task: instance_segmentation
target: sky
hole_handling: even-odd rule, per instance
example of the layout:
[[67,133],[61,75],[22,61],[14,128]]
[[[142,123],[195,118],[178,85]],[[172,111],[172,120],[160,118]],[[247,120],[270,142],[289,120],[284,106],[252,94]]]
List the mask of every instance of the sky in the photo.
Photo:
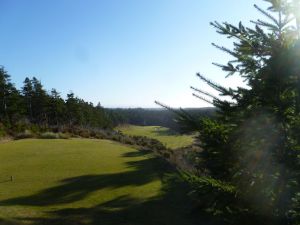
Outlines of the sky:
[[154,103],[155,99],[172,107],[205,107],[209,105],[192,96],[191,85],[209,91],[211,90],[195,76],[198,72],[223,85],[234,87],[238,85],[243,85],[241,80],[236,76],[225,79],[226,74],[214,66],[211,62],[226,63],[230,57],[214,48],[211,43],[227,46],[231,46],[232,40],[220,35],[208,24],[212,21],[227,22],[236,24],[240,21],[247,23],[260,17],[253,4],[265,6],[263,0],[82,0],[0,0],[1,13],[0,18],[0,64],[7,70],[16,86],[20,88],[25,78],[35,76],[40,80],[46,89],[56,88],[63,97],[71,91],[84,100],[97,104],[99,102],[105,107],[159,107]]

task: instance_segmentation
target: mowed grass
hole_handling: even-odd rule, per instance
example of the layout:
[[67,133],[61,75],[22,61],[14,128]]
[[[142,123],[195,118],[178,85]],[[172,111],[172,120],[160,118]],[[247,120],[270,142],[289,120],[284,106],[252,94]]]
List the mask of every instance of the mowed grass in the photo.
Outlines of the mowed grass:
[[[143,152],[111,141],[101,140],[73,139],[75,140],[20,140],[0,144],[0,224],[17,225],[29,224],[33,225],[46,224],[80,225],[87,224],[115,225],[119,224],[132,225],[165,225],[169,224],[176,225],[187,225],[196,224],[190,213],[190,204],[187,197],[187,187],[176,178],[176,173],[167,165],[147,152]],[[10,181],[10,176],[13,176],[13,181]]]
[[156,139],[163,143],[164,144],[169,148],[176,149],[176,148],[185,147],[192,144],[194,139],[194,135],[181,135],[171,131],[167,128],[158,126],[141,126],[128,125],[124,126],[121,126],[117,128],[117,129],[121,131],[125,134],[129,135],[146,136],[150,138]]

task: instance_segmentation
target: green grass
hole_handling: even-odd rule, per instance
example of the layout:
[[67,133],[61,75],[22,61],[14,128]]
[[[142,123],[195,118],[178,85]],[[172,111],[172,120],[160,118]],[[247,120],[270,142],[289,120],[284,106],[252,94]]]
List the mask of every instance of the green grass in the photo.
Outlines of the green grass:
[[117,128],[117,129],[121,131],[125,134],[129,135],[146,136],[158,140],[164,144],[169,148],[175,149],[176,148],[185,147],[192,144],[193,142],[193,135],[181,135],[171,131],[167,128],[158,126],[139,126],[130,125],[126,126],[121,126]]
[[[32,225],[47,224],[80,225],[88,224],[95,225],[115,225],[119,224],[132,225],[161,225],[165,224],[180,225],[190,225],[195,224],[190,213],[190,205],[185,194],[187,190],[184,184],[176,179],[176,174],[165,163],[146,152],[141,151],[106,140],[91,140],[83,139],[61,140],[33,140],[29,139],[4,143],[0,144],[0,224],[13,225],[19,225],[28,224]],[[10,176],[13,176],[13,182],[10,181]]]

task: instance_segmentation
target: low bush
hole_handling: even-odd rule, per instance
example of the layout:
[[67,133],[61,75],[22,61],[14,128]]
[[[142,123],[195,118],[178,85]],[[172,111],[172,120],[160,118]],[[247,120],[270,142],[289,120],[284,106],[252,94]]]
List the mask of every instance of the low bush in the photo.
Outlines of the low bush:
[[42,139],[67,139],[71,138],[71,135],[68,133],[61,133],[47,132],[43,132],[45,133],[41,133],[38,137]]
[[90,138],[91,136],[89,131],[87,130],[80,130],[78,134],[80,136],[84,138]]
[[165,152],[162,154],[163,158],[168,159],[172,156],[171,155],[169,152]]
[[71,138],[71,135],[68,133],[58,133],[58,138],[63,139],[67,139]]
[[29,138],[33,138],[36,136],[32,133],[33,132],[29,130],[25,130],[24,132],[19,133],[15,135],[15,139],[24,139]]
[[41,133],[39,136],[39,138],[44,139],[58,139],[59,137],[58,133],[48,132],[43,132],[45,133]]
[[131,139],[133,138],[127,137],[125,137],[127,136],[123,137],[123,141],[122,139],[123,143],[130,145],[133,145],[134,144],[134,140]]
[[[124,135],[123,133],[112,130],[98,129],[91,129],[79,127],[51,127],[46,130],[35,126],[30,126],[30,129],[26,129],[24,132],[20,132],[14,135],[16,139],[31,138],[37,137],[44,139],[67,139],[72,137],[77,138],[87,138],[106,139],[115,141],[124,144],[136,146],[148,150],[159,152],[167,149],[165,145],[164,145],[159,141],[155,139],[149,138],[145,136],[134,136]],[[1,126],[0,128],[0,138],[1,136]],[[19,126],[22,128],[25,126]]]

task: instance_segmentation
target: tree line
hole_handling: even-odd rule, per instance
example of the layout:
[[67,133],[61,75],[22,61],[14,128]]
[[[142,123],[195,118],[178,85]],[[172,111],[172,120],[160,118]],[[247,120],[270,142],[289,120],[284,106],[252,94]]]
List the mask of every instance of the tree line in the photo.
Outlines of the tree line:
[[112,112],[102,107],[99,102],[96,106],[93,103],[84,101],[84,100],[78,97],[72,92],[68,93],[66,99],[63,99],[58,91],[54,88],[49,91],[45,90],[42,84],[36,77],[30,78],[26,77],[20,90],[18,90],[11,80],[11,76],[7,72],[4,67],[0,67],[0,123],[7,129],[12,130],[25,129],[33,125],[44,128],[51,127],[60,127],[65,126],[72,127],[76,126],[86,128],[103,128],[105,129],[114,127],[117,122]]
[[[145,126],[151,126],[151,125],[168,127],[178,132],[182,131],[176,120],[178,117],[168,110],[135,108],[120,108],[110,109],[102,107],[99,103],[95,105],[78,97],[72,92],[68,93],[66,99],[62,98],[59,92],[54,88],[49,91],[46,90],[40,80],[35,77],[30,78],[26,77],[21,88],[17,89],[10,76],[4,67],[0,67],[0,128],[16,132],[22,132],[27,129],[32,129],[33,124],[36,129],[58,128],[66,127],[71,128],[73,127],[111,129],[121,124],[129,124]],[[206,116],[211,117],[215,113],[215,108],[192,108],[185,110],[189,113],[198,117]]]
[[[113,113],[115,120],[118,123],[126,124],[130,124],[142,126],[161,126],[166,127],[178,132],[185,132],[181,127],[177,121],[177,115],[170,111],[165,109],[138,108],[116,108],[111,110]],[[215,107],[209,107],[205,108],[189,108],[184,110],[195,117],[212,117],[215,112]]]

